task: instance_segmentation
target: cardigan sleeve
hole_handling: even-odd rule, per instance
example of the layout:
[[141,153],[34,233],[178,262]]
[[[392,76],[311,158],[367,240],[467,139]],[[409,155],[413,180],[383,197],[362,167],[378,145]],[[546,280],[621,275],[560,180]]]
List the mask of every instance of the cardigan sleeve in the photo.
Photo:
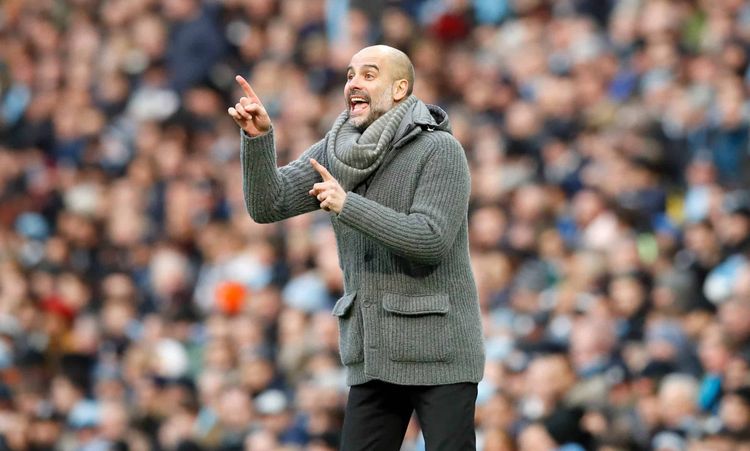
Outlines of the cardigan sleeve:
[[340,221],[359,231],[396,254],[418,263],[437,265],[450,250],[461,226],[466,219],[470,192],[470,177],[468,165],[463,149],[449,134],[436,140],[423,166],[409,211],[405,213],[400,212],[352,192],[347,193],[346,201],[338,217]]
[[275,149],[273,129],[267,133],[254,137],[249,136],[241,129],[241,160],[244,197],[247,210],[251,217],[258,223],[270,223],[319,209],[319,204],[316,199],[308,194],[313,185],[322,180],[320,176],[310,165],[309,159],[314,158],[325,166],[325,138],[308,149],[296,160],[278,169]]

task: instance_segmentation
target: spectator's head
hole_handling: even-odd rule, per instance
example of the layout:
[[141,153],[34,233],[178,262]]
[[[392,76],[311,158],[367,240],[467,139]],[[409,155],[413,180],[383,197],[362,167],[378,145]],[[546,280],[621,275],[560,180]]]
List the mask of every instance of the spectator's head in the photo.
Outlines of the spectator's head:
[[647,290],[643,279],[634,274],[622,274],[614,277],[609,284],[609,295],[612,300],[614,309],[616,313],[624,317],[628,318],[632,317],[641,310],[646,302]]
[[576,193],[573,199],[573,216],[577,224],[581,227],[586,227],[601,214],[606,211],[607,206],[607,202],[603,195],[599,191],[588,189],[584,189]]
[[733,192],[725,195],[723,210],[724,214],[720,216],[717,226],[717,232],[720,238],[725,245],[733,247],[734,250],[738,250],[735,247],[748,240],[750,233],[750,201],[746,192]]
[[720,418],[723,425],[728,431],[738,435],[744,435],[746,439],[750,438],[750,386],[744,386],[733,391],[726,393],[722,398],[720,406]]
[[245,449],[261,451],[272,451],[282,449],[276,434],[269,430],[262,429],[253,432],[247,435],[244,442]]
[[660,417],[662,423],[669,428],[679,428],[684,426],[686,421],[690,420],[697,414],[697,402],[696,395],[698,391],[698,382],[691,376],[678,373],[674,373],[664,378],[659,388],[658,397]]
[[219,423],[226,434],[246,432],[250,425],[255,418],[255,414],[252,402],[247,392],[242,388],[238,386],[230,386],[225,388],[220,396],[217,413]]
[[679,359],[681,354],[685,352],[688,347],[688,342],[679,323],[667,320],[657,320],[647,324],[645,334],[646,346],[650,359],[655,362],[674,363]]
[[524,428],[520,434],[518,439],[519,449],[523,451],[537,451],[554,449],[559,446],[550,435],[541,423],[532,423]]
[[750,321],[746,321],[750,316],[750,299],[736,297],[732,297],[720,305],[719,310],[719,321],[726,331],[730,338],[737,343],[741,343],[750,338]]
[[571,335],[570,344],[570,355],[571,361],[574,367],[579,374],[588,373],[606,364],[611,357],[616,343],[616,339],[612,325],[609,321],[599,320],[581,319],[576,323]]
[[722,374],[727,370],[732,354],[732,344],[728,335],[718,327],[713,327],[706,330],[701,338],[698,348],[698,352],[701,362],[705,371],[715,374]]
[[100,419],[99,430],[102,437],[111,442],[115,442],[124,440],[127,434],[130,419],[126,407],[121,403],[112,401],[102,402],[100,409]]
[[179,21],[184,21],[190,19],[198,10],[201,4],[196,0],[163,0],[162,3],[165,15],[172,20]]
[[750,384],[750,351],[744,350],[745,351],[736,352],[732,355],[726,369],[724,383],[727,390],[733,390]]
[[539,404],[542,413],[547,413],[551,412],[575,382],[575,376],[566,357],[561,354],[553,354],[535,358],[530,363],[526,371],[525,382],[526,386],[525,391],[527,395],[527,400],[533,400]]
[[29,423],[28,432],[29,445],[34,449],[44,449],[53,448],[61,440],[64,429],[62,419],[57,415],[51,412],[35,416]]
[[493,206],[488,206],[477,209],[472,213],[471,218],[470,242],[475,246],[482,250],[489,250],[497,248],[500,244],[506,227],[507,219],[506,215],[500,208]]

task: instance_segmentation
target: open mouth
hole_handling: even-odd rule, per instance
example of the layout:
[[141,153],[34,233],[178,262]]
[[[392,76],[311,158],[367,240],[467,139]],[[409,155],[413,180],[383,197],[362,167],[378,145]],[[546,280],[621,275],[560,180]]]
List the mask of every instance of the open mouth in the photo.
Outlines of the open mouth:
[[355,115],[359,115],[365,112],[369,106],[369,100],[366,96],[360,95],[353,95],[349,97],[350,114]]

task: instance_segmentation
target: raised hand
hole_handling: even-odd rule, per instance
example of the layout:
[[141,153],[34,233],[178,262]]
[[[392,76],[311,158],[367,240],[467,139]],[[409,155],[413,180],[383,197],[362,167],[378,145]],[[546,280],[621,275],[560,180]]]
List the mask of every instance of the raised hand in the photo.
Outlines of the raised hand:
[[257,136],[265,133],[269,131],[271,127],[271,121],[269,116],[261,102],[248,83],[242,76],[238,75],[235,78],[245,94],[235,106],[228,109],[228,113],[239,126],[250,136]]
[[326,211],[332,211],[338,214],[342,210],[346,197],[346,193],[334,177],[330,173],[327,169],[320,164],[314,159],[310,159],[310,162],[313,167],[321,176],[324,181],[314,184],[309,194],[315,196],[320,203],[320,207]]

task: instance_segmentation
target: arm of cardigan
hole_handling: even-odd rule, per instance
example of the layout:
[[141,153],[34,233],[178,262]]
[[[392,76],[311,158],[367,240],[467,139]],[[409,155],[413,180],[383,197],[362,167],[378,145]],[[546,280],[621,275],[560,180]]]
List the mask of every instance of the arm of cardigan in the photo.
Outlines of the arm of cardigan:
[[433,152],[424,167],[409,212],[402,213],[352,192],[348,192],[343,208],[338,217],[340,221],[359,231],[396,254],[420,264],[438,264],[451,249],[460,227],[466,219],[470,189],[470,182],[468,166],[462,150],[459,146],[457,151],[443,148],[437,152]]
[[267,223],[279,221],[287,218],[318,209],[319,205],[316,199],[307,193],[313,184],[321,181],[321,177],[310,165],[309,158],[314,158],[325,165],[325,138],[307,150],[296,160],[281,168],[277,168],[273,129],[267,133],[253,138],[241,131],[241,151],[240,156],[242,168],[244,198],[248,213],[257,223]]

